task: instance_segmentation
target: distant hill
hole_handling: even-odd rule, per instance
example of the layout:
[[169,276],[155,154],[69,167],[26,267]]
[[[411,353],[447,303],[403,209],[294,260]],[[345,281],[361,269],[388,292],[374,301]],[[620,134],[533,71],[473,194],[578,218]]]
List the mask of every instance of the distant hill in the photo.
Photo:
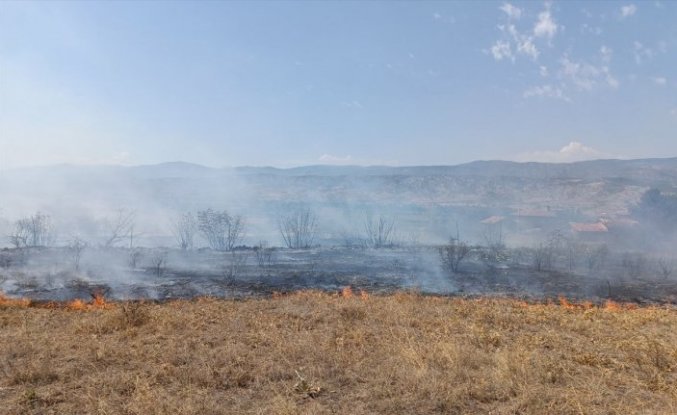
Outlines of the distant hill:
[[363,219],[365,212],[382,213],[407,219],[414,230],[424,226],[436,228],[454,218],[463,217],[474,224],[487,215],[509,215],[518,209],[551,209],[595,220],[599,215],[622,216],[628,214],[648,189],[654,187],[666,192],[677,192],[677,158],[631,160],[601,160],[572,163],[521,163],[505,161],[480,161],[452,166],[333,166],[321,165],[290,168],[256,167],[216,168],[181,162],[134,166],[85,166],[63,165],[0,171],[0,219],[11,220],[39,210],[60,218],[92,218],[91,228],[100,226],[100,219],[114,214],[115,210],[123,208],[136,210],[147,234],[154,233],[149,224],[166,223],[179,212],[209,208],[230,210],[248,216],[250,227],[275,231],[279,213],[298,205],[311,206],[321,213],[325,227],[334,227],[335,232]]
[[66,177],[76,177],[87,176],[96,178],[112,175],[131,178],[197,178],[233,175],[308,176],[463,176],[532,178],[590,179],[621,178],[632,182],[645,183],[658,180],[677,180],[677,157],[667,158],[621,160],[613,159],[563,163],[518,162],[494,160],[490,161],[477,161],[456,165],[424,166],[351,166],[315,165],[286,168],[244,166],[232,168],[214,168],[186,162],[170,162],[152,165],[124,166],[102,165],[60,165],[12,169],[0,172],[0,177],[35,177],[55,175]]

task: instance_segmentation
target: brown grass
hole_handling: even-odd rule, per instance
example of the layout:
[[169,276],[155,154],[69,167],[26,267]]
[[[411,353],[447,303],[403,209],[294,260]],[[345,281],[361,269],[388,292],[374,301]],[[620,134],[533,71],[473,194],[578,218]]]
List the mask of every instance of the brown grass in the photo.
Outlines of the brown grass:
[[454,414],[468,413],[521,414],[677,414],[677,309],[667,307],[631,308],[616,304],[598,308],[590,304],[572,304],[563,299],[555,304],[528,304],[514,300],[441,298],[402,293],[388,296],[352,295],[348,298],[313,292],[242,301],[203,299],[152,304],[129,303],[70,307],[31,307],[24,303],[0,305],[0,414]]

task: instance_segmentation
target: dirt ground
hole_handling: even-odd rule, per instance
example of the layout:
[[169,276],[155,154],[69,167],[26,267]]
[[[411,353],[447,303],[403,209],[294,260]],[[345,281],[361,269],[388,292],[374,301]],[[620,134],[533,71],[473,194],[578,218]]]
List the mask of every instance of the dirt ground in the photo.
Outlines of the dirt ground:
[[231,300],[204,298],[153,303],[108,303],[33,304],[5,299],[0,302],[0,414],[461,414],[465,413],[520,414],[677,414],[677,309],[670,306],[639,307],[614,304],[527,303],[508,299],[463,299],[403,293],[375,297],[347,291],[342,295],[307,291],[263,299]]

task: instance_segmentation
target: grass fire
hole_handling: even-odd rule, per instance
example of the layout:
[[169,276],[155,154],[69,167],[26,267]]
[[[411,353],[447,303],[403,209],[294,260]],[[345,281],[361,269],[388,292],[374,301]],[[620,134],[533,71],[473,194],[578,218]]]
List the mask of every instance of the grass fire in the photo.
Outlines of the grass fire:
[[372,1],[302,0],[140,1],[0,0],[0,415],[431,415],[435,414],[562,415],[677,415],[677,1]]
[[608,301],[597,304],[571,301],[563,297],[552,301],[527,301],[503,298],[465,298],[433,296],[410,292],[367,296],[348,287],[334,293],[307,291],[238,300],[207,298],[153,302],[107,302],[101,297],[79,302],[46,303],[0,298],[0,400],[3,414],[336,414],[413,413],[574,414],[672,414],[677,408],[677,310],[672,306],[639,306]]

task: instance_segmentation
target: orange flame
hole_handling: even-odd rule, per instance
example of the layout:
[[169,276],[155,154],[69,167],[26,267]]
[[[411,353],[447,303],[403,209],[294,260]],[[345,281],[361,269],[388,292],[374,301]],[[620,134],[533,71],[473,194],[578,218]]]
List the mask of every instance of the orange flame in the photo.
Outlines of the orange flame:
[[100,293],[97,292],[92,295],[93,299],[92,300],[92,305],[96,308],[105,308],[106,306],[106,302],[104,296]]
[[361,300],[366,301],[369,299],[369,295],[366,291],[362,290],[360,290],[359,293]]
[[83,300],[79,299],[75,299],[67,303],[66,308],[70,310],[77,311],[83,311],[87,309],[87,305]]
[[606,301],[603,306],[604,310],[611,311],[620,311],[622,308],[620,304],[612,300],[606,300]]
[[5,307],[14,307],[25,308],[31,306],[31,300],[26,298],[11,298],[4,295],[4,293],[0,292],[0,306]]
[[576,305],[569,302],[566,297],[562,296],[559,296],[558,298],[560,306],[561,306],[566,309],[575,309],[576,307]]
[[347,286],[343,288],[341,292],[341,296],[344,298],[351,298],[354,296],[352,288],[349,286]]

